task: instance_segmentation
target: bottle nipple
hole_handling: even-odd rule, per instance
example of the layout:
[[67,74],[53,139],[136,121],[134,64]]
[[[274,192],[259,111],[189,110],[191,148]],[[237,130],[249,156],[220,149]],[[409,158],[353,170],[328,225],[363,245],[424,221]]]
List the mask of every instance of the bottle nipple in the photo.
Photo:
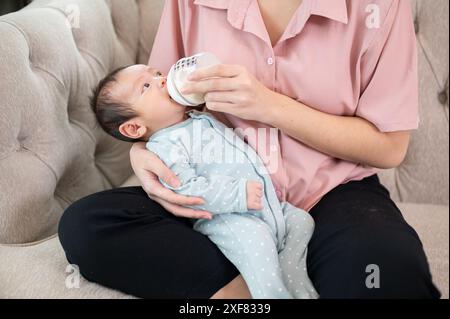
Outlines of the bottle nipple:
[[180,104],[187,106],[196,106],[205,103],[204,94],[187,94],[185,95],[181,94],[180,89],[185,85],[187,76],[194,71],[203,68],[212,66],[221,63],[217,57],[214,54],[207,52],[194,55],[190,57],[186,57],[179,60],[172,66],[167,77],[167,87],[169,94],[173,100]]

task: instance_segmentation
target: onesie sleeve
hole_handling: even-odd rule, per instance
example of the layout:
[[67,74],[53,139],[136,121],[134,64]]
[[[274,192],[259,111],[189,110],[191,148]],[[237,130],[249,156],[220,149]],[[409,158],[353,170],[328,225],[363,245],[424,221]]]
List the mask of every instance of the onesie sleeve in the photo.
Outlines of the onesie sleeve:
[[235,178],[231,176],[216,174],[198,174],[191,163],[189,155],[182,146],[167,139],[167,141],[149,141],[146,148],[156,154],[179,178],[181,183],[178,188],[174,188],[160,180],[163,185],[181,195],[200,197],[205,200],[205,205],[187,206],[196,209],[207,210],[214,214],[229,213],[235,212],[242,213],[247,211],[247,200],[246,187],[247,179],[241,178]]

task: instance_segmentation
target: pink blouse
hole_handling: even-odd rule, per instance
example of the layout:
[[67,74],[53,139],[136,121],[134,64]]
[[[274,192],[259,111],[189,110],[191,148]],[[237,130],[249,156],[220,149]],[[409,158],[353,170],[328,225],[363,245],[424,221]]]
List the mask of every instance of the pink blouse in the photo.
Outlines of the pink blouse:
[[[303,0],[277,44],[273,48],[256,0],[166,0],[165,6],[149,62],[151,66],[167,73],[171,65],[182,57],[206,51],[216,54],[224,63],[243,65],[262,83],[270,89],[288,96],[322,112],[344,116],[358,116],[371,122],[382,132],[404,131],[418,128],[418,87],[415,34],[409,0]],[[377,169],[331,157],[309,147],[279,131],[275,139],[271,140],[271,150],[275,152],[278,168],[270,173],[279,198],[305,210],[311,209],[325,194],[338,185],[353,180],[359,180],[376,173]],[[265,124],[244,120],[223,113],[219,118],[232,127],[246,128],[250,127],[267,128]],[[248,137],[247,142],[258,151],[256,140]]]

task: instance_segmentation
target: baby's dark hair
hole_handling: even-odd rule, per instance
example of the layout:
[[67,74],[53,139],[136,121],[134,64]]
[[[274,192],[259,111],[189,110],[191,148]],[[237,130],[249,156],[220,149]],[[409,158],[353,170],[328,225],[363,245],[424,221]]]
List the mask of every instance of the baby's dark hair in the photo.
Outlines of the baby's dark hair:
[[128,142],[135,142],[136,140],[125,136],[120,133],[119,130],[120,125],[133,118],[139,115],[133,110],[132,106],[113,97],[110,91],[110,86],[115,82],[117,82],[117,75],[128,66],[121,67],[113,71],[100,81],[93,91],[93,94],[90,99],[91,107],[96,117],[98,122],[105,132],[114,137],[120,140]]

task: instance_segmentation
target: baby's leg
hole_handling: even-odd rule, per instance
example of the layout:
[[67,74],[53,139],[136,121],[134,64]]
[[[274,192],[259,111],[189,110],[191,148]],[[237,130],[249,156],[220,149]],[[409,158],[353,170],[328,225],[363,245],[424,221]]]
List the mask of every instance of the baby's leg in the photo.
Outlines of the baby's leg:
[[248,286],[253,298],[258,299],[265,298],[290,299],[292,297],[283,282],[276,246],[272,238],[268,225],[258,218],[248,214],[231,213],[233,214],[227,214],[215,215],[212,220],[198,220],[194,226],[194,229],[208,236],[219,248],[230,261],[235,265],[242,275]]
[[314,222],[311,216],[307,213],[287,203],[283,203],[283,211],[286,222],[287,231],[284,249],[279,253],[281,269],[282,267],[284,281],[292,295],[297,299],[304,299],[317,298],[318,295],[311,282],[308,276],[306,265],[307,246],[314,229]]

